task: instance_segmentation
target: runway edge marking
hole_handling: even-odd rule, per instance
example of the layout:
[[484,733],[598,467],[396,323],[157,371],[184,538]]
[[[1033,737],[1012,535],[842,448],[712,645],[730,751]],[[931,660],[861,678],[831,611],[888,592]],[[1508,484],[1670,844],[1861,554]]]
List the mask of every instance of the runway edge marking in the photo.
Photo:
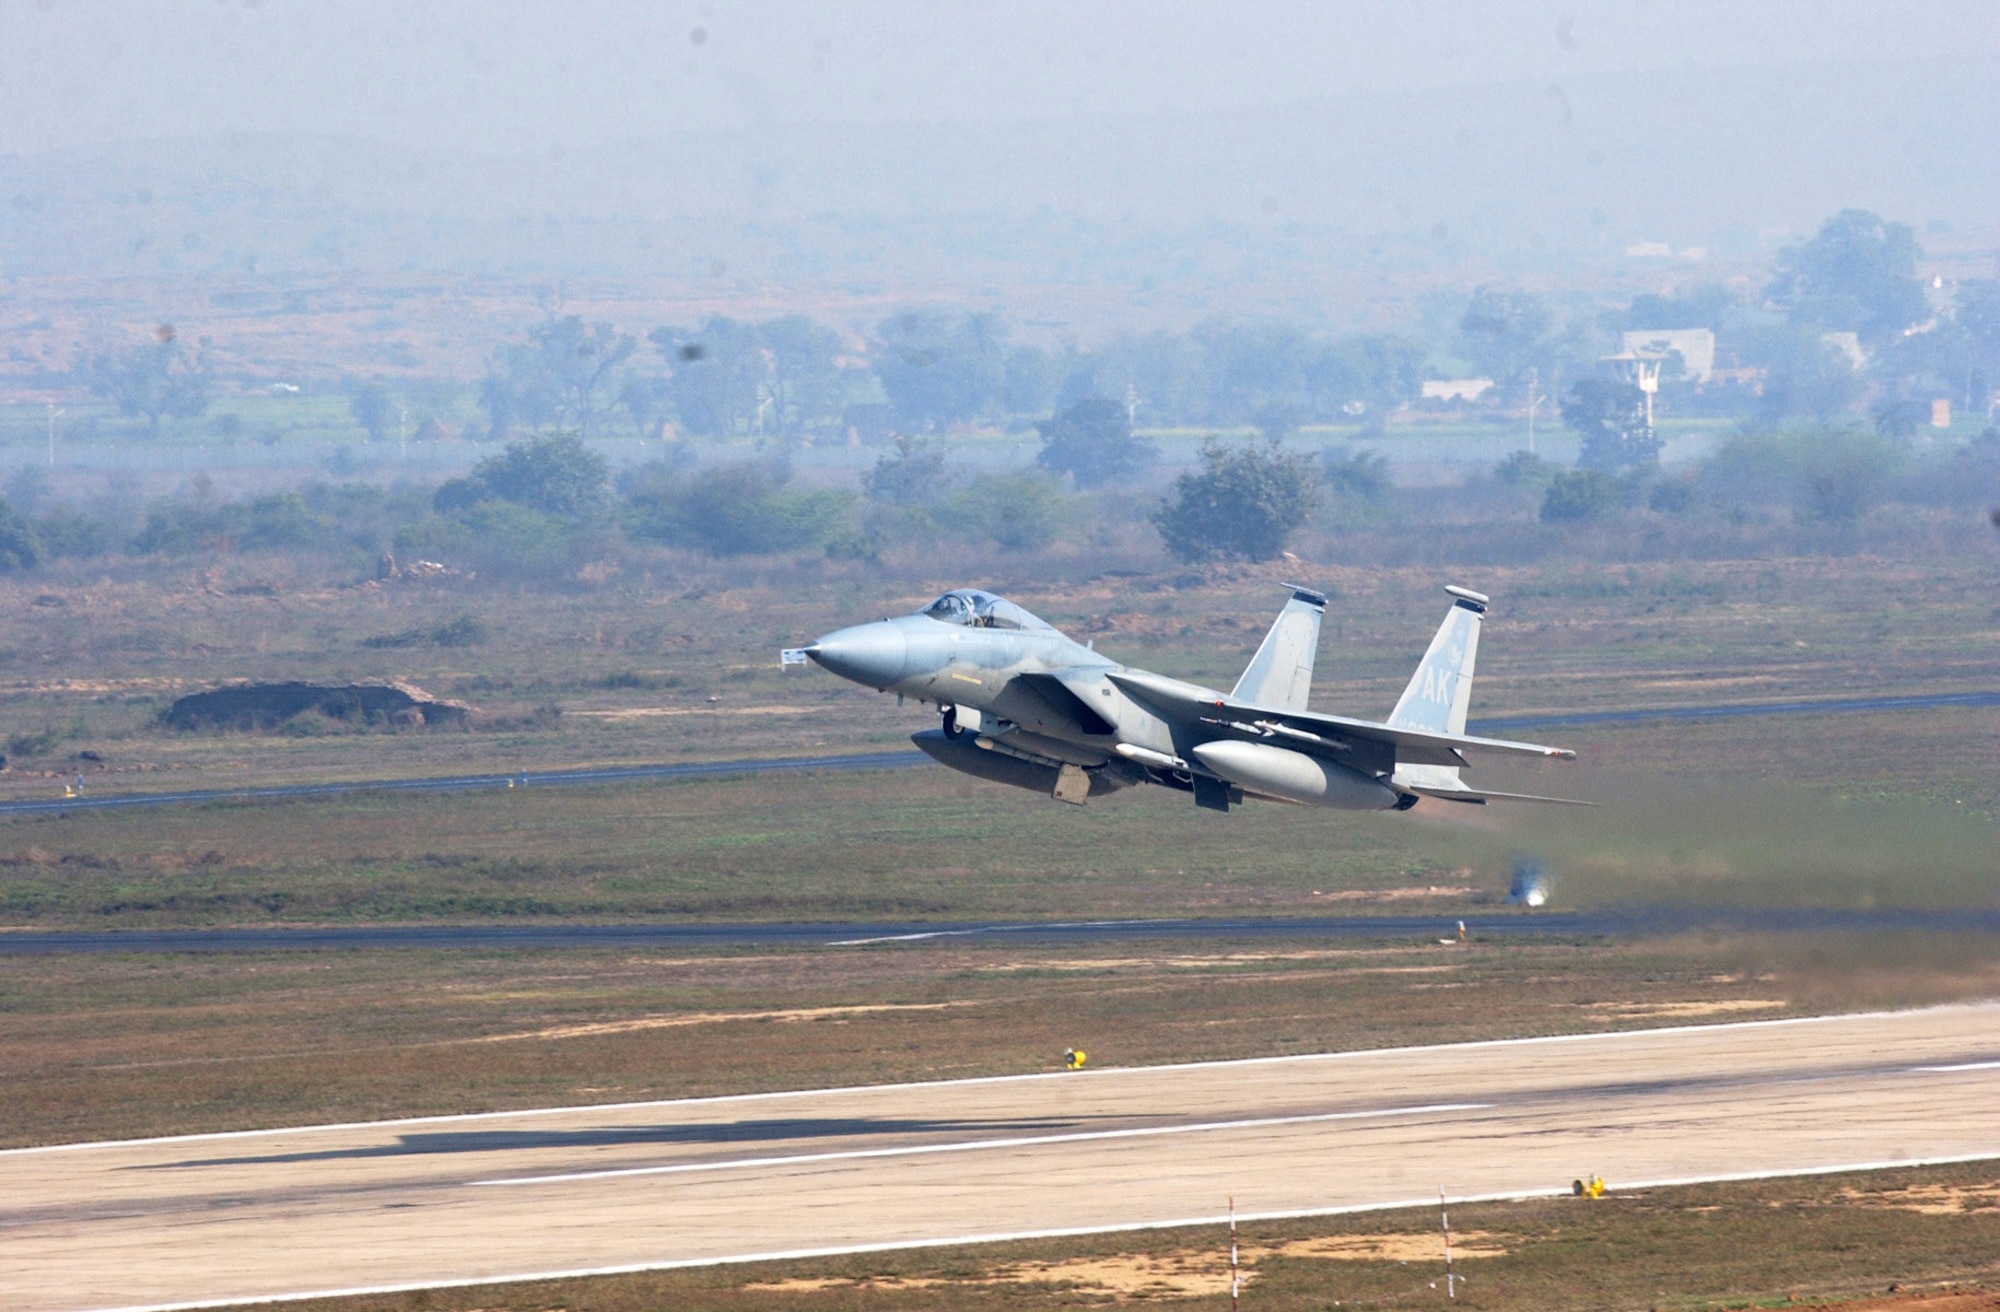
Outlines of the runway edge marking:
[[1623,1040],[1648,1037],[1937,1015],[1949,1012],[2000,1011],[2000,1000],[1937,1006],[1602,1032],[1530,1036],[1385,1048],[1122,1067],[1110,1066],[1081,1071],[1053,1071],[883,1084],[774,1091],[400,1118],[43,1145],[0,1149],[0,1158],[40,1153],[70,1152],[272,1136],[460,1123],[487,1120],[714,1105],[755,1100],[774,1100],[1037,1081],[1107,1079],[1163,1072],[1348,1060],[1391,1055],[1474,1050],[1531,1045]]
[[[86,1309],[80,1312],[192,1312],[207,1309],[510,1284],[599,1277],[709,1267],[1149,1231],[1226,1224],[1230,1218],[1225,1214],[1095,1226],[943,1237],[635,1263],[599,1267],[399,1283],[314,1291],[243,1295],[218,1299]],[[1619,1190],[1669,1188],[1948,1165],[2000,1159],[2000,1150],[1942,1157],[1840,1164],[1784,1170],[1617,1182]],[[1236,1222],[1289,1220],[1438,1206],[1436,1195],[1417,1198],[1317,1208],[1235,1213]],[[1525,1201],[1571,1195],[1572,1186],[1553,1188],[1451,1196],[1445,1200],[1454,1204]]]

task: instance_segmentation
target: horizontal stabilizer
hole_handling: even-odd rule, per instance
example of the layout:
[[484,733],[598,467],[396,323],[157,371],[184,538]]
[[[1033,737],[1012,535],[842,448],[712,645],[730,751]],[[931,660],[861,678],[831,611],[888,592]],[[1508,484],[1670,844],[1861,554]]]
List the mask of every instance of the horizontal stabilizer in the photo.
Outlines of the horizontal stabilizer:
[[1276,711],[1271,708],[1242,704],[1215,691],[1165,677],[1128,669],[1106,673],[1108,679],[1135,699],[1156,709],[1165,718],[1195,720],[1232,727],[1262,737],[1281,737],[1299,750],[1342,752],[1358,741],[1393,747],[1395,761],[1404,764],[1464,765],[1466,751],[1554,759],[1574,759],[1574,751],[1536,744],[1437,731],[1302,711]]

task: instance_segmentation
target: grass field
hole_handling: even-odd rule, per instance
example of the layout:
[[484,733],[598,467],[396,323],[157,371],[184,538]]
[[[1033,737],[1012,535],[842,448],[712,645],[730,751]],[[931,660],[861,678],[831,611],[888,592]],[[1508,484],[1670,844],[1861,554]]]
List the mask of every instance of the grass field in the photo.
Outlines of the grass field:
[[[1354,816],[1259,805],[1219,818],[1150,788],[1074,809],[934,768],[446,795],[363,794],[299,801],[12,817],[0,823],[0,920],[15,925],[152,925],[502,917],[905,918],[1326,910],[1336,895],[1361,909],[1427,889],[1438,913],[1493,900],[1523,852],[1550,862],[1567,904],[1688,900],[1797,905],[1990,906],[2000,783],[2000,713],[1985,710],[1633,724],[1535,732],[1580,751],[1575,766],[1480,767],[1487,784],[1603,801],[1598,811],[1421,807],[1409,816]],[[11,631],[13,682],[0,691],[0,737],[14,745],[0,796],[49,797],[80,772],[93,793],[900,747],[933,716],[810,670],[781,675],[772,651],[859,617],[914,608],[941,580],[865,577],[818,564],[770,577],[695,576],[572,592],[260,586],[240,561],[221,573],[0,586],[34,623]],[[1924,567],[1884,559],[1807,560],[1497,571],[1474,714],[1991,688],[2000,660],[2000,623],[1986,561]],[[1270,568],[1183,576],[1093,577],[1010,588],[1065,628],[1132,662],[1225,686],[1262,633],[1278,591]],[[157,722],[173,692],[224,677],[412,680],[479,707],[474,731],[359,731],[329,720],[268,734],[174,733]],[[1392,701],[1443,609],[1432,571],[1324,570],[1334,588],[1314,705],[1377,715]],[[365,646],[458,613],[479,619],[488,638],[472,648]]]
[[[749,569],[678,557],[670,570],[571,591],[515,591],[476,586],[332,586],[293,561],[230,558],[207,566],[131,568],[118,575],[0,580],[0,606],[23,619],[0,637],[0,742],[43,744],[43,751],[11,750],[0,796],[46,795],[87,750],[102,758],[84,772],[106,787],[245,782],[855,748],[895,743],[930,718],[812,670],[780,674],[774,653],[847,622],[915,609],[944,586],[972,578],[1016,597],[1064,629],[1133,664],[1226,686],[1250,655],[1281,599],[1280,578],[1301,571],[1332,592],[1313,705],[1378,716],[1392,704],[1442,614],[1441,580],[1471,577],[1497,597],[1482,648],[1474,714],[1991,687],[2000,657],[1994,562],[1980,555],[1940,562],[1854,557],[1642,564],[1380,569],[1288,565],[1124,577],[1043,560],[1041,578],[1006,576],[1007,562],[945,554],[920,573],[852,568],[816,559]],[[336,724],[306,725],[289,735],[177,735],[160,730],[156,716],[178,691],[233,679],[406,679],[485,711],[481,732],[458,735],[351,733]],[[1870,754],[1812,766],[1814,779],[1927,776],[1938,763]],[[464,615],[480,622],[487,638],[472,647],[366,645]],[[1992,764],[1977,742],[1942,759],[1946,770],[1977,780]],[[1700,769],[1738,775],[1768,758],[1713,752]]]
[[[49,797],[80,770],[96,792],[883,749],[933,718],[815,672],[779,674],[774,650],[854,620],[912,609],[947,584],[981,580],[1133,664],[1226,686],[1259,640],[1295,569],[1332,591],[1313,705],[1375,715],[1391,704],[1443,612],[1439,582],[1462,578],[1494,592],[1474,715],[1994,688],[2000,647],[1991,559],[1890,554],[1451,569],[1302,565],[1110,574],[1086,552],[1013,565],[946,553],[865,571],[815,559],[724,567],[691,558],[569,590],[347,586],[298,562],[251,559],[0,581],[7,679],[0,689],[1,797]],[[2000,713],[1986,710],[1630,724],[1532,733],[1579,749],[1575,766],[1479,770],[1484,783],[1600,800],[1594,812],[1498,808],[1355,817],[1264,805],[1213,817],[1155,789],[1070,808],[931,768],[17,816],[0,821],[0,923],[12,928],[510,920],[897,919],[1383,912],[1453,915],[1497,906],[1516,858],[1532,853],[1554,871],[1557,904],[1992,908],[2000,823]],[[1046,1069],[1071,1045],[1118,1065],[1772,1016],[1993,996],[2000,971],[1989,937],[1818,935],[1629,941],[1130,943],[1072,949],[997,944],[720,952],[354,952],[10,958],[0,976],[0,1145]],[[1454,1223],[1505,1251],[1468,1260],[1468,1308],[1702,1307],[1853,1296],[1888,1284],[1995,1278],[1996,1177],[1981,1167],[1918,1174],[1676,1191],[1635,1199],[1454,1208]],[[1163,1234],[377,1299],[355,1308],[941,1308],[1217,1299],[1214,1234]],[[1431,1306],[1427,1215],[1258,1227],[1247,1307]],[[329,721],[274,734],[172,734],[157,722],[172,695],[225,678],[406,679],[479,708],[471,732],[360,731]],[[481,621],[486,641],[462,648],[365,644],[465,614]]]
[[1773,1017],[1985,997],[2000,989],[2000,962],[1984,936],[1687,936],[1643,942],[1514,940],[1444,946],[1430,936],[1370,940],[1130,943],[1063,949],[1032,945],[914,945],[668,954],[626,951],[427,951],[11,958],[0,978],[0,1146],[413,1115],[1054,1070],[1067,1047],[1083,1047],[1098,1065],[1133,1065]]

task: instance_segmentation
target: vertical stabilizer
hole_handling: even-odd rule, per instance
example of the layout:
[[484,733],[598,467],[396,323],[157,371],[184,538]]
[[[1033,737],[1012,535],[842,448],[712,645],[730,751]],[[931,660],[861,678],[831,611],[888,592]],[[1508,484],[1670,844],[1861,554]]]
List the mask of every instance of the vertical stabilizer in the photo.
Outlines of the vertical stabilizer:
[[1306,710],[1322,618],[1326,602],[1324,594],[1293,586],[1291,600],[1285,605],[1231,694],[1231,699],[1277,710],[1298,711]]
[[1458,587],[1447,587],[1456,600],[1387,722],[1391,726],[1462,735],[1465,729],[1480,630],[1488,599],[1482,594]]

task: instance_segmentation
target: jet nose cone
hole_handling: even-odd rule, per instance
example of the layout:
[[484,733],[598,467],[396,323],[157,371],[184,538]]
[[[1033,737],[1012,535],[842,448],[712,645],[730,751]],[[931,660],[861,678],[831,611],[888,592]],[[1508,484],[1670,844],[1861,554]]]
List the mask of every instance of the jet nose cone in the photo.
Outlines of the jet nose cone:
[[855,682],[881,690],[901,678],[907,654],[905,635],[897,625],[884,621],[842,629],[821,638],[807,650],[809,656],[827,670]]

